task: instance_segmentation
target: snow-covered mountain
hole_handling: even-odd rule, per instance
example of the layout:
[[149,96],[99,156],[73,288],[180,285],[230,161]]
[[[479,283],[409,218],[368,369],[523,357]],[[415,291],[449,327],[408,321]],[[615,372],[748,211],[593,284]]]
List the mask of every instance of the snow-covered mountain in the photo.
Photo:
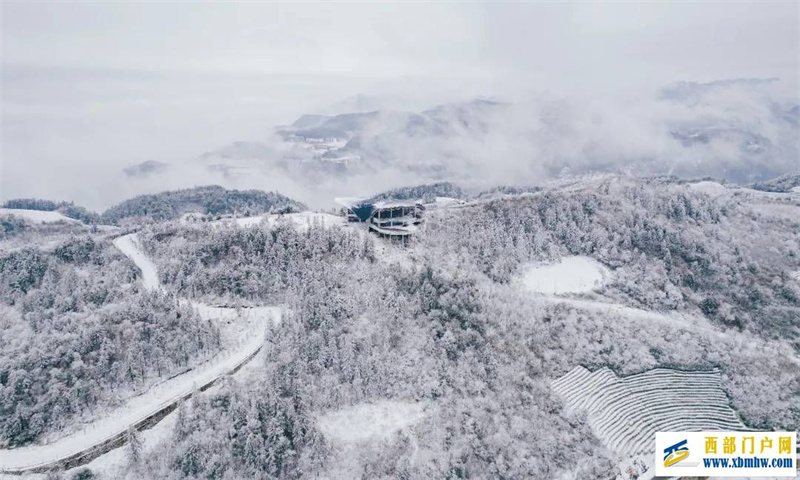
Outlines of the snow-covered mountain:
[[[499,184],[524,186],[562,175],[603,172],[643,175],[674,175],[685,178],[713,177],[738,182],[754,182],[797,170],[800,153],[800,100],[777,79],[749,79],[699,83],[685,82],[661,89],[653,94],[606,103],[595,98],[570,98],[542,95],[532,100],[511,102],[480,98],[439,105],[418,111],[387,109],[330,114],[304,113],[289,125],[277,126],[260,140],[234,142],[203,154],[185,165],[201,169],[219,177],[205,182],[238,182],[259,176],[287,178],[300,189],[342,188],[332,196],[373,188],[389,188],[410,182],[454,181],[479,190]],[[142,165],[128,172],[155,177],[164,173],[161,166]]]
[[164,162],[149,160],[144,162],[127,167],[123,169],[124,173],[130,177],[135,178],[144,178],[161,173],[166,172],[170,166]]
[[[302,210],[305,206],[277,193],[236,191],[206,187],[131,198],[103,214],[123,229],[74,228],[72,222],[33,226],[8,219],[33,212],[14,208],[0,216],[0,400],[0,477],[46,479],[65,469],[68,478],[199,478],[223,474],[232,478],[255,478],[269,468],[292,477],[359,478],[359,472],[407,472],[409,478],[440,478],[461,467],[477,478],[492,478],[498,463],[485,458],[512,458],[521,451],[531,460],[504,465],[509,478],[567,477],[578,464],[591,472],[586,478],[613,478],[652,455],[651,435],[679,403],[684,427],[790,431],[799,426],[800,334],[800,259],[796,226],[800,204],[794,175],[759,184],[763,190],[713,182],[598,174],[546,182],[533,189],[500,186],[472,197],[451,183],[409,186],[371,195],[370,202],[429,198],[424,225],[406,245],[380,237],[342,215]],[[57,202],[20,198],[8,206],[52,208]],[[564,455],[542,451],[542,438]],[[618,395],[631,387],[642,395]],[[645,426],[625,424],[630,417]]]
[[556,175],[567,167],[573,172],[631,172],[643,174],[675,174],[686,177],[711,176],[741,181],[769,178],[796,168],[800,146],[797,131],[799,108],[797,99],[782,92],[779,81],[754,79],[713,82],[707,84],[685,83],[661,90],[654,98],[613,108],[596,103],[562,99],[509,103],[481,99],[441,105],[419,112],[397,111],[377,111],[326,116],[303,116],[291,126],[277,129],[278,137],[294,146],[315,153],[304,159],[312,164],[347,159],[347,166],[341,173],[351,174],[388,169],[425,175],[435,179],[486,178],[505,182]]

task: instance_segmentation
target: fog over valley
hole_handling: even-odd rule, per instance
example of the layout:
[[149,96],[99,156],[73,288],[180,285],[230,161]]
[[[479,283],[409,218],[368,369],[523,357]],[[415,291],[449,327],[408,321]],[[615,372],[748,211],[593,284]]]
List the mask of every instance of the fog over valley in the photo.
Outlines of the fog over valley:
[[[178,5],[79,5],[10,3],[4,7],[1,199],[47,194],[100,210],[135,194],[211,183],[240,188],[281,189],[313,205],[326,207],[334,195],[366,195],[415,180],[456,180],[478,189],[505,183],[534,184],[561,174],[591,171],[666,174],[746,182],[772,177],[798,168],[798,82],[795,54],[779,45],[798,43],[790,3],[757,8],[750,4],[602,5],[421,5],[391,6],[392,16],[376,5],[338,5],[311,9],[285,4],[243,4],[228,8],[212,3],[191,9]],[[334,151],[304,150],[275,127],[290,125],[304,115],[338,115],[351,113],[370,114],[343,119],[327,133],[347,146]],[[221,151],[226,158],[210,169],[206,158]],[[243,141],[263,145],[255,151],[235,147]],[[172,21],[184,26],[176,34]]]

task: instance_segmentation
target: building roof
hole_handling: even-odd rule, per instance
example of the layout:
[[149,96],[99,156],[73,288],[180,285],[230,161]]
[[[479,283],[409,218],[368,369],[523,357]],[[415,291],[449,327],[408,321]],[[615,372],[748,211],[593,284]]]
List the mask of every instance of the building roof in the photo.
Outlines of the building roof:
[[364,203],[365,199],[356,197],[338,197],[333,200],[338,204],[346,208],[352,208],[361,204]]
[[420,200],[402,200],[400,201],[386,201],[376,202],[374,205],[375,209],[395,208],[404,207],[415,207],[422,204]]

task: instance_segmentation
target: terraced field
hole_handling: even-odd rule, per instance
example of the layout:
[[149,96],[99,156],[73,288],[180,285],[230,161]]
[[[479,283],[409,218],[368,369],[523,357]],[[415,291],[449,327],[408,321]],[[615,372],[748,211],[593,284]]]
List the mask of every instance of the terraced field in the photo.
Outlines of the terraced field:
[[552,382],[553,390],[564,398],[569,409],[586,412],[589,424],[597,436],[611,449],[622,455],[639,455],[653,451],[655,431],[669,431],[748,430],[731,408],[720,384],[720,374],[718,370],[699,372],[691,372],[660,368],[620,378],[612,371],[605,367],[592,372],[582,366],[578,366],[562,377]]

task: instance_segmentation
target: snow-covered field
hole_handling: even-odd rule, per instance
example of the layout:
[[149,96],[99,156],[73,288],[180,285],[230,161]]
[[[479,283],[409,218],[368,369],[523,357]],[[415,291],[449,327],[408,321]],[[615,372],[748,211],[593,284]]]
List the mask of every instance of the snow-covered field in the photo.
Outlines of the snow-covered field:
[[796,196],[800,191],[800,187],[795,187],[788,192],[769,192],[736,185],[732,185],[728,187],[718,182],[712,181],[702,181],[688,184],[691,189],[702,192],[710,196],[714,197],[722,195],[727,191],[732,191],[736,193],[749,195],[754,197],[758,197],[785,200]]
[[718,370],[703,372],[689,372],[660,368],[621,378],[605,367],[592,372],[579,365],[562,377],[552,382],[553,390],[564,398],[569,410],[586,413],[589,424],[595,433],[608,447],[622,456],[635,455],[652,452],[654,434],[658,431],[744,430],[746,427],[731,408],[728,399],[721,387],[721,374]]
[[16,209],[0,208],[0,215],[11,215],[16,216],[33,223],[38,223],[40,224],[62,222],[78,224],[83,223],[79,221],[65,216],[59,212],[51,211],[45,211],[21,209]]
[[353,443],[372,441],[389,437],[395,433],[416,423],[424,417],[425,403],[406,402],[390,400],[384,400],[373,403],[362,403],[326,413],[318,417],[318,427],[325,437],[336,442]]
[[523,275],[520,280],[525,289],[533,292],[553,295],[558,294],[588,292],[598,288],[607,283],[611,276],[611,272],[604,266],[591,258],[582,256],[563,257],[558,263],[546,265],[529,265],[523,269]]
[[769,203],[765,203],[761,204],[753,204],[749,207],[754,211],[767,216],[782,218],[796,222],[800,222],[800,205]]
[[710,196],[715,196],[720,195],[724,193],[726,189],[721,183],[712,181],[702,181],[690,184],[689,183],[689,187],[695,190],[705,193]]
[[[199,388],[226,374],[251,359],[261,348],[266,330],[280,321],[281,309],[277,307],[244,308],[237,312],[235,308],[215,307],[192,303],[202,318],[226,322],[225,328],[221,330],[225,349],[222,353],[189,371],[158,384],[141,394],[130,399],[121,407],[105,412],[78,430],[47,443],[8,450],[0,450],[0,472],[16,472],[52,463],[102,443],[107,439],[127,430],[131,426],[184,397]],[[151,290],[160,289],[156,268],[142,251],[136,234],[131,234],[115,239],[114,244],[142,270],[144,286]]]

